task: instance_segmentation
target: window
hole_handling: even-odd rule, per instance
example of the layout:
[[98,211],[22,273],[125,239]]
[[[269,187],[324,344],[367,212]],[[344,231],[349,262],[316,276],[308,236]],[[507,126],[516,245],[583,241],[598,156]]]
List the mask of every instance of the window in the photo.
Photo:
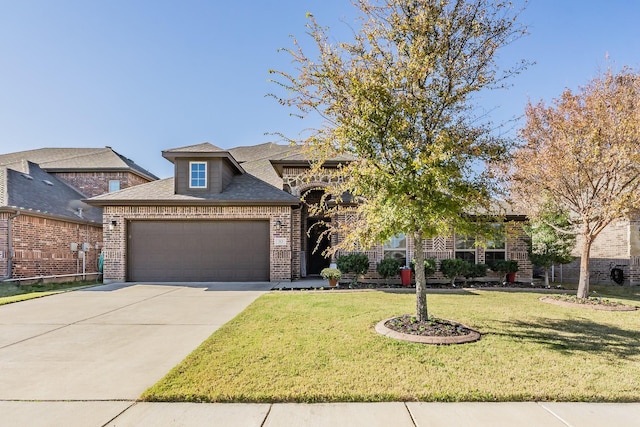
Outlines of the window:
[[476,241],[475,237],[465,236],[455,236],[455,258],[462,259],[473,264],[477,263],[476,262]]
[[207,177],[206,168],[206,162],[190,162],[190,181],[189,188],[207,188],[206,181]]
[[120,189],[120,180],[109,180],[109,192],[113,192],[121,190]]
[[497,260],[506,260],[506,251],[505,236],[504,225],[497,223],[493,224],[494,232],[492,236],[486,241],[485,258],[485,264],[489,266],[492,270]]
[[403,233],[398,235],[394,236],[383,245],[383,250],[384,258],[394,258],[400,262],[403,266],[407,265],[407,242],[406,237]]

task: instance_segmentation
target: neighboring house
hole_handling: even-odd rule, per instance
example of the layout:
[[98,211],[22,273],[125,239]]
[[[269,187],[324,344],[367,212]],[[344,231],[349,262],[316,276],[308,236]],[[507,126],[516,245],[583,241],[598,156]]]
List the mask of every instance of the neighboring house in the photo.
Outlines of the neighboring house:
[[[323,227],[312,225],[328,221],[339,221],[347,218],[312,217],[306,204],[318,200],[331,181],[328,176],[309,176],[309,159],[299,147],[285,146],[270,143],[224,150],[207,143],[163,151],[161,155],[174,164],[174,177],[91,198],[86,202],[103,209],[104,239],[104,280],[110,281],[286,281],[317,274],[331,262],[320,254],[331,243],[326,239],[314,250]],[[428,257],[442,258],[462,257],[479,263],[501,259],[517,259],[520,263],[519,277],[526,280],[531,278],[531,266],[527,258],[525,237],[521,227],[524,216],[508,215],[504,228],[504,239],[498,239],[486,248],[476,247],[470,238],[451,236],[426,240],[423,250]],[[400,236],[367,252],[373,275],[377,261],[388,255],[411,260],[415,251],[412,240]],[[335,159],[324,164],[325,168],[334,168],[348,159]]]
[[[629,219],[622,219],[613,222],[600,233],[593,243],[590,254],[590,284],[615,284],[611,277],[612,269],[620,269],[623,273],[621,285],[640,285],[640,215],[636,214]],[[572,263],[554,268],[555,280],[578,283],[580,268],[580,257],[581,239],[578,238],[573,254],[576,258]]]
[[47,148],[4,154],[0,155],[0,280],[67,275],[97,271],[97,261],[102,245],[102,213],[100,209],[88,205],[81,200],[92,196],[156,180],[155,176],[125,157],[107,148]]

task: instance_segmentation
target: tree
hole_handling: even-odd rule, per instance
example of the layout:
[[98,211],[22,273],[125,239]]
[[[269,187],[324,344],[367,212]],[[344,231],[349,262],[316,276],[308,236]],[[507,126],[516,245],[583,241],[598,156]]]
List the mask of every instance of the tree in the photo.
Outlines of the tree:
[[[315,60],[306,56],[298,41],[289,51],[297,68],[296,75],[276,70],[278,83],[289,92],[286,96],[273,95],[284,105],[294,107],[302,118],[317,112],[324,120],[324,124],[303,141],[315,158],[314,166],[320,169],[327,159],[348,155],[352,160],[338,169],[334,180],[338,184],[327,189],[329,198],[337,202],[332,214],[350,214],[350,220],[331,225],[340,236],[339,249],[368,248],[400,233],[413,237],[416,248],[422,248],[425,239],[439,235],[450,235],[453,229],[468,234],[481,234],[482,224],[474,214],[488,212],[493,194],[497,189],[496,180],[482,169],[481,163],[494,161],[508,153],[509,141],[493,136],[492,125],[474,111],[474,96],[482,90],[500,87],[506,78],[521,70],[525,64],[500,73],[495,62],[497,50],[521,36],[524,31],[515,21],[517,14],[508,4],[486,0],[353,0],[361,15],[361,24],[352,41],[332,44],[327,31],[309,14],[308,32],[314,39],[319,54]],[[424,269],[416,268],[416,310],[419,321],[428,319]],[[345,193],[359,201],[357,207],[345,207],[340,204]],[[424,252],[417,249],[415,256],[416,265],[424,265]]]
[[591,247],[596,238],[612,221],[623,218],[640,206],[640,75],[625,67],[618,74],[609,69],[599,75],[575,93],[568,89],[548,107],[542,101],[534,105],[529,103],[526,109],[526,123],[520,134],[525,144],[516,151],[512,165],[511,190],[516,203],[528,206],[531,217],[543,219],[548,210],[568,212],[568,227],[554,226],[560,232],[578,235],[581,248],[580,276],[577,298],[587,298],[589,291],[589,263]]
[[543,211],[542,215],[531,222],[525,229],[530,238],[528,254],[532,264],[541,267],[545,268],[545,286],[549,287],[549,269],[552,265],[570,263],[574,258],[570,252],[575,247],[576,235],[557,231],[569,229],[571,225],[567,214],[562,212],[554,212],[548,209]]

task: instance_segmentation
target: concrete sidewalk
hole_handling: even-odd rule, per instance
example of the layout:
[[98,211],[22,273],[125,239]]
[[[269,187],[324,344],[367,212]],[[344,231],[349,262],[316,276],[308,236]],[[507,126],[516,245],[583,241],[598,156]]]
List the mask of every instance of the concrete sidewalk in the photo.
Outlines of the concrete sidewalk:
[[303,426],[324,427],[348,426],[353,427],[566,427],[627,427],[640,426],[640,404],[544,403],[428,403],[411,402],[405,403],[344,403],[322,404],[209,404],[187,403],[155,403],[115,401],[69,402],[42,402],[0,401],[0,426],[10,426],[51,427],[55,426],[84,427],[102,426],[121,427],[173,427],[177,426],[200,427],[208,426],[231,427],[299,427]]

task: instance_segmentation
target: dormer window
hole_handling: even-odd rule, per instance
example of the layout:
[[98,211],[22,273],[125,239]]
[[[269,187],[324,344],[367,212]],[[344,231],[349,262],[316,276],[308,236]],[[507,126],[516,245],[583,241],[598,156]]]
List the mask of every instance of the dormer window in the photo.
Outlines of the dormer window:
[[190,162],[189,165],[190,175],[189,188],[206,188],[207,178],[207,162]]

